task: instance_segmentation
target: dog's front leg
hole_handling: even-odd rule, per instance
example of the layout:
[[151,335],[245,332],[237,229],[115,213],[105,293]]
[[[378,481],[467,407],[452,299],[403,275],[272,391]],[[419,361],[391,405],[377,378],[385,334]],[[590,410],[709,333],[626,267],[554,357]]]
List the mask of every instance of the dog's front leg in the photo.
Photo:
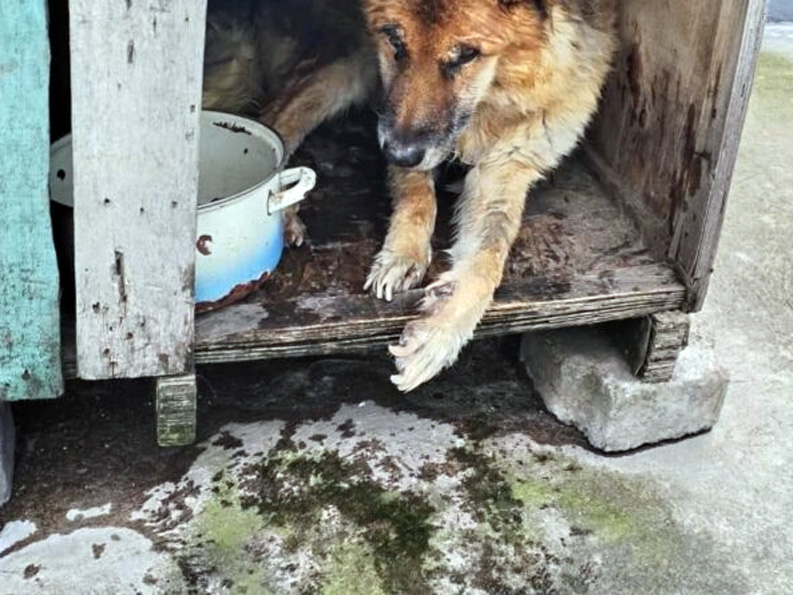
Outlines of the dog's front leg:
[[288,77],[276,98],[263,106],[260,112],[260,120],[277,131],[283,140],[287,157],[293,153],[309,133],[321,124],[341,113],[355,104],[363,102],[368,99],[376,84],[376,67],[368,48],[362,48],[346,57],[319,68],[312,68],[310,63],[295,68],[293,73]]
[[[295,74],[285,83],[285,87],[277,99],[261,108],[260,118],[263,123],[275,129],[282,137],[287,158],[294,152],[308,134],[322,123],[355,104],[363,101],[369,96],[376,80],[376,72],[367,51],[361,50],[350,56],[317,70],[311,70],[301,77]],[[289,245],[300,246],[304,241],[306,229],[298,214],[299,205],[284,210],[284,228],[285,242]]]
[[522,161],[503,159],[482,160],[468,175],[458,214],[458,237],[452,249],[452,268],[426,289],[426,295],[422,305],[423,317],[406,326],[399,345],[390,347],[399,373],[391,379],[399,389],[406,392],[427,381],[455,362],[461,349],[472,337],[475,329],[493,299],[494,294],[501,281],[507,257],[520,228],[527,190],[541,177],[539,170]]
[[437,213],[437,205],[432,172],[420,171],[412,171],[391,167],[389,171],[389,183],[394,205],[388,233],[383,247],[376,258],[366,282],[364,290],[372,289],[378,298],[390,301],[395,293],[408,290],[418,285],[423,279],[432,258],[431,241]]

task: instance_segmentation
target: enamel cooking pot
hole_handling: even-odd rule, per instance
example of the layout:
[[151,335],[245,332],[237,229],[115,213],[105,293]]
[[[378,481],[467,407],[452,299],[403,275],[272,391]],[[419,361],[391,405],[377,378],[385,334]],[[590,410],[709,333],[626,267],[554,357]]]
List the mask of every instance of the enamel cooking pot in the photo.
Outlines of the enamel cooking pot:
[[[305,167],[283,170],[284,146],[278,135],[260,123],[233,115],[205,111],[201,114],[195,296],[198,311],[207,311],[230,304],[257,289],[275,269],[281,258],[284,247],[284,228],[283,209],[300,202],[316,184],[315,172]],[[72,144],[70,135],[56,142],[51,148],[50,191],[51,200],[66,207],[73,207]],[[72,252],[74,247],[67,241],[67,251]]]

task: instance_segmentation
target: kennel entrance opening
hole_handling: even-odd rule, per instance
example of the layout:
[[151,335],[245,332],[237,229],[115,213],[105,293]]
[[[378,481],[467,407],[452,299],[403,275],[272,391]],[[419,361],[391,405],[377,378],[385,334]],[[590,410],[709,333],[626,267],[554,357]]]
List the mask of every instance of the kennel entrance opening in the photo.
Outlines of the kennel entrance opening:
[[[262,293],[227,309],[194,319],[189,276],[195,262],[195,206],[170,196],[189,194],[194,180],[205,9],[202,2],[171,1],[167,12],[144,3],[109,4],[72,0],[70,10],[72,130],[77,144],[76,281],[81,296],[75,311],[63,314],[63,371],[86,379],[192,375],[194,364],[297,355],[317,355],[370,349],[396,340],[421,292],[410,292],[387,305],[362,293],[363,277],[382,238],[388,204],[380,174],[366,159],[378,151],[357,119],[326,127],[310,139],[298,156],[319,170],[320,186],[304,211],[312,246],[288,253],[277,277]],[[697,311],[706,295],[764,20],[764,0],[647,3],[640,0],[621,0],[620,9],[622,50],[584,149],[531,196],[524,232],[514,251],[502,288],[479,330],[479,336],[631,318],[669,310]],[[41,354],[56,355],[60,347],[50,334],[30,335],[22,318],[11,317],[20,294],[33,295],[39,318],[59,319],[56,295],[39,296],[40,281],[22,267],[8,266],[2,323]],[[29,170],[29,191],[1,197],[2,209],[15,208],[21,238],[49,238],[49,222],[25,206],[46,200],[37,170]],[[29,386],[50,387],[55,357],[33,357],[3,346],[4,363]],[[28,161],[48,162],[48,139],[23,126],[9,128],[11,146],[30,146]],[[24,241],[5,250],[22,262],[54,249],[48,241]],[[42,51],[21,70],[3,76],[38,75],[48,56]],[[14,23],[45,35],[46,21],[24,13]],[[46,106],[30,103],[16,110],[39,122],[47,122]],[[54,397],[57,388],[10,392],[7,399]],[[57,280],[53,261],[40,259],[37,275]],[[3,36],[25,48],[25,35]],[[64,28],[64,19],[54,19],[51,26]],[[158,147],[143,156],[140,146]],[[437,248],[447,247],[441,234]]]
[[[301,213],[310,233],[309,244],[286,252],[277,272],[261,290],[237,304],[196,317],[195,359],[197,364],[362,352],[396,342],[405,324],[416,316],[416,305],[423,295],[420,289],[398,295],[390,304],[363,293],[364,280],[381,241],[390,205],[377,152],[371,150],[371,128],[353,120],[324,127],[305,144],[294,160],[317,168],[324,181]],[[580,153],[533,193],[526,214],[524,227],[510,258],[504,281],[476,336],[481,337],[634,318],[684,307],[686,291],[671,265],[654,259],[633,223],[590,172]],[[442,194],[437,251],[448,245],[447,223],[453,196]],[[443,269],[443,256],[437,256],[428,279]],[[67,374],[75,375],[74,358],[68,358]]]
[[[384,235],[390,203],[372,115],[360,111],[347,119],[327,124],[309,138],[292,160],[316,169],[321,181],[301,212],[309,231],[309,244],[287,251],[275,275],[256,293],[237,304],[196,317],[196,363],[216,363],[293,356],[309,356],[361,352],[397,341],[404,325],[416,315],[416,306],[423,293],[420,289],[396,296],[390,304],[363,292],[364,281]],[[512,252],[504,279],[495,302],[476,334],[480,337],[633,318],[684,307],[686,292],[670,264],[654,258],[633,222],[587,167],[583,153],[579,153],[530,195],[522,232]],[[450,224],[454,192],[440,192],[440,214],[435,248],[437,256],[428,275],[428,282],[444,268],[443,249],[450,245]],[[445,180],[450,183],[463,172],[450,171]]]

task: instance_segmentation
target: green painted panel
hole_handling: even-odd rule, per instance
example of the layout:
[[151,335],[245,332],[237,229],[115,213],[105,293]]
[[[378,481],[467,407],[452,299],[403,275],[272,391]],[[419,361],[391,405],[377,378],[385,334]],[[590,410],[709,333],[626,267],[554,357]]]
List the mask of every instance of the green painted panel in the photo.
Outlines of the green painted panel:
[[49,86],[49,52],[45,0],[0,0],[0,400],[18,400],[57,397],[63,389],[60,361],[59,282],[48,204],[49,132],[48,90]]

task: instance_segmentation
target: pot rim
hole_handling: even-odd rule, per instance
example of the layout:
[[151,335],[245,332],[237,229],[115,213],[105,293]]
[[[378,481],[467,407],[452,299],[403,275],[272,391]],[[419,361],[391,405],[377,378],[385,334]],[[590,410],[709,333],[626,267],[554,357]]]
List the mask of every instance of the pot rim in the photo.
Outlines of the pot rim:
[[[285,150],[283,140],[277,131],[257,121],[241,116],[210,110],[201,110],[200,118],[207,117],[211,118],[210,125],[216,125],[221,120],[233,125],[237,124],[241,126],[254,137],[267,143],[274,149],[277,159],[277,166],[268,176],[256,184],[236,193],[202,205],[198,205],[197,209],[198,213],[214,211],[251,197],[255,193],[271,183],[275,177],[282,172],[285,164],[284,155]],[[72,143],[74,134],[70,133],[53,142],[50,148],[50,155]],[[74,208],[74,202],[67,204],[50,196],[52,201],[69,208]],[[273,216],[268,211],[267,216]]]

